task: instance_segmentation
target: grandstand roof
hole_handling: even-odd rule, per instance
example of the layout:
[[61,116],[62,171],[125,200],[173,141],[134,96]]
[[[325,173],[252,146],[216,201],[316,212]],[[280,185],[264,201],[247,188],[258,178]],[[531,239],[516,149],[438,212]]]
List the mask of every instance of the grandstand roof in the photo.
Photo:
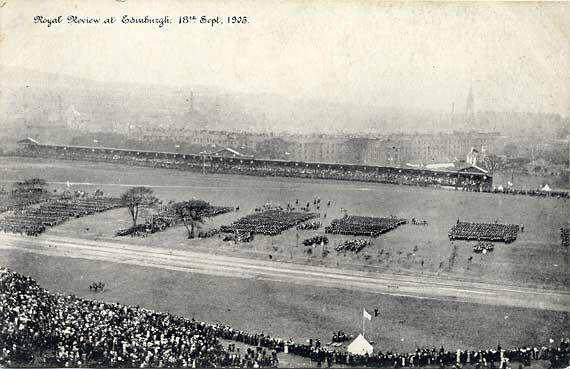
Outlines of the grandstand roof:
[[18,144],[28,144],[39,145],[39,142],[29,137],[25,137],[27,138],[17,141]]
[[457,172],[477,173],[484,174],[488,174],[488,171],[478,166],[474,165],[468,165],[468,166],[458,169]]
[[229,147],[225,148],[215,152],[211,153],[211,155],[218,156],[228,157],[249,158],[253,158],[253,155],[248,155],[244,153],[238,151]]

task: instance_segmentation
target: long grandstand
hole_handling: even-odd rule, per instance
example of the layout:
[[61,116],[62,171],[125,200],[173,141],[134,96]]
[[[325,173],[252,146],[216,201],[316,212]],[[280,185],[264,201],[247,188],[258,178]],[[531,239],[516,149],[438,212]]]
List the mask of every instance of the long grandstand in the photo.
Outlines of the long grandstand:
[[261,176],[270,176],[344,180],[384,183],[427,187],[428,186],[447,187],[469,191],[491,192],[493,188],[493,177],[487,174],[475,171],[436,171],[423,169],[386,167],[363,165],[338,164],[291,161],[267,160],[233,157],[223,157],[204,154],[192,154],[127,150],[115,148],[89,147],[41,144],[31,139],[19,141],[20,147],[12,154],[19,156],[107,162],[122,164],[215,173]]

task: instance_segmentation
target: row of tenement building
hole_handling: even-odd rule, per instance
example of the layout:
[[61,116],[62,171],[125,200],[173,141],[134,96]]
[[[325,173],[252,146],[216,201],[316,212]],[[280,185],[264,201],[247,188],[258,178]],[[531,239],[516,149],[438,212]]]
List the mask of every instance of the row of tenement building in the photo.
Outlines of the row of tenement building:
[[221,148],[228,147],[245,154],[251,154],[256,157],[310,162],[339,163],[392,166],[402,166],[408,163],[420,164],[449,163],[459,160],[464,160],[466,154],[472,149],[482,152],[489,150],[498,134],[494,133],[470,131],[459,131],[430,134],[425,133],[409,134],[392,134],[383,136],[353,137],[334,135],[304,135],[217,131],[167,127],[130,127],[129,139],[145,142],[167,141]]

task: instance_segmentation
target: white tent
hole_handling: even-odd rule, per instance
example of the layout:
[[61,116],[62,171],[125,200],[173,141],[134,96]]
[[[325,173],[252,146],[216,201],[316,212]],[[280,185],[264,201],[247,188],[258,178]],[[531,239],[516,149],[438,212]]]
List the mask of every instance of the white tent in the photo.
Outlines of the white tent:
[[362,334],[359,334],[356,338],[347,348],[348,352],[359,355],[366,355],[364,354],[372,355],[373,351],[373,346],[366,340]]
[[548,184],[544,184],[546,185],[540,190],[550,192],[551,190],[550,186]]

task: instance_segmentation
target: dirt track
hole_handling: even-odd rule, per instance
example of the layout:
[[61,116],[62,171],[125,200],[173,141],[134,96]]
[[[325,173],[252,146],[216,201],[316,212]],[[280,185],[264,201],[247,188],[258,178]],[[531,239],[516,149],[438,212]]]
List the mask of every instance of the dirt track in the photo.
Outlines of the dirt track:
[[253,260],[188,251],[173,250],[157,247],[145,247],[115,242],[91,241],[56,236],[33,238],[0,234],[0,249],[15,250],[52,256],[89,259],[173,270],[191,273],[196,273],[229,277],[252,278],[295,284],[360,290],[389,295],[501,305],[570,312],[570,293],[558,290],[544,290],[458,281],[428,277],[407,276],[379,273],[368,273],[277,262]]

